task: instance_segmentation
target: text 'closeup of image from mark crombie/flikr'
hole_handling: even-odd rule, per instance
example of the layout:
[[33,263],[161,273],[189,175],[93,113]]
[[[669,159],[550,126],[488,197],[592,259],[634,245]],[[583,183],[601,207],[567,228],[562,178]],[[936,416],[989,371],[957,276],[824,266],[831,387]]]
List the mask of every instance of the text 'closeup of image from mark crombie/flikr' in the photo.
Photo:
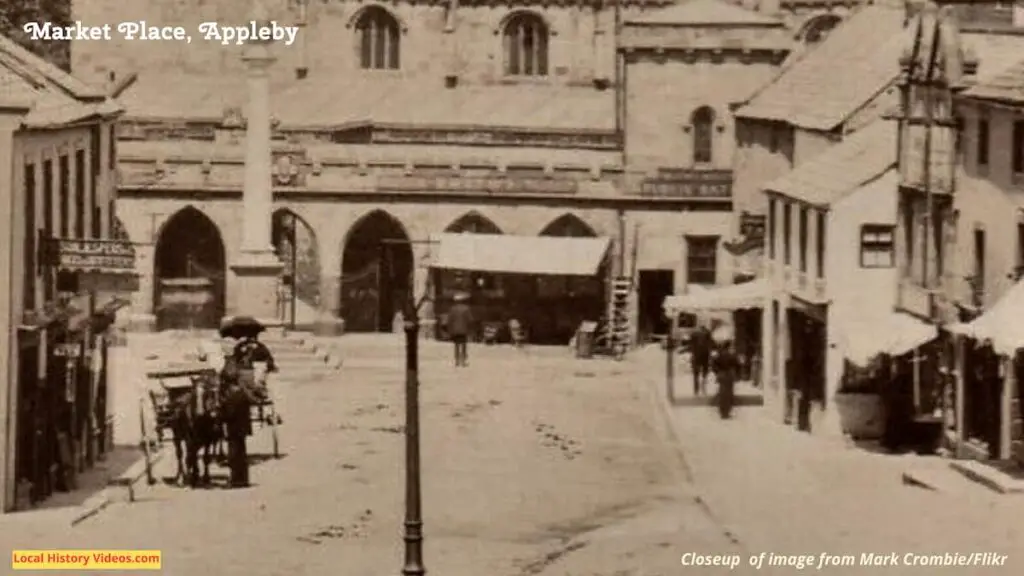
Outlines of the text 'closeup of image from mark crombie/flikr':
[[227,45],[232,44],[241,45],[251,41],[274,41],[289,46],[295,43],[300,27],[283,25],[275,21],[263,22],[254,20],[243,26],[222,25],[216,22],[204,22],[194,27],[158,25],[143,21],[94,24],[87,24],[80,21],[64,26],[49,22],[31,22],[23,25],[23,32],[33,40],[58,41],[96,41],[118,39],[133,41],[183,41],[191,44],[194,36],[199,40]]
[[1024,361],[1024,106],[1024,10],[1015,3],[908,0],[0,0],[0,235],[0,409],[0,539],[20,567],[147,565],[178,575],[639,576],[826,573],[830,576],[1024,575]]

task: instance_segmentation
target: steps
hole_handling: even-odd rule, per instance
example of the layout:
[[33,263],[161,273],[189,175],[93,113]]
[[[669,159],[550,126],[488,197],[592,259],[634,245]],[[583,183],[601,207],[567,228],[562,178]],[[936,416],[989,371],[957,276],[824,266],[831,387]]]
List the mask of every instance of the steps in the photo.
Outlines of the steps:
[[323,343],[316,342],[310,335],[294,333],[287,335],[264,335],[260,339],[270,350],[273,355],[279,370],[277,378],[284,381],[297,381],[327,377],[337,374],[341,366],[341,358],[336,350],[332,350]]

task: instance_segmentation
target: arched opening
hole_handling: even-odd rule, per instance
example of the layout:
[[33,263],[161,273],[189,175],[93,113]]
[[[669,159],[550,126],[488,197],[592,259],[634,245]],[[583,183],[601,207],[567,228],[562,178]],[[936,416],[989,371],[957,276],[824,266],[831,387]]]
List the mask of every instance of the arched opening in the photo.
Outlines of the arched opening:
[[304,329],[311,328],[316,320],[320,302],[320,266],[318,245],[313,229],[305,220],[289,209],[283,208],[274,212],[272,222],[272,242],[278,256],[284,264],[282,283],[282,291],[278,305],[279,318],[294,329]]
[[713,159],[715,114],[713,109],[707,106],[699,108],[693,112],[691,119],[693,138],[693,146],[692,151],[694,164],[704,164],[711,163]]
[[463,215],[449,225],[445,230],[446,233],[464,233],[487,234],[502,234],[502,231],[494,222],[477,212],[473,211]]
[[216,224],[196,208],[189,206],[178,211],[163,225],[156,243],[154,262],[154,307],[157,319],[157,329],[215,329],[219,326],[225,310],[225,290],[226,260],[224,243]]
[[823,41],[832,30],[841,22],[841,18],[837,15],[833,14],[825,14],[814,17],[804,25],[800,38],[806,45],[814,45]]
[[505,24],[502,31],[504,54],[505,73],[509,76],[548,76],[549,29],[543,19],[536,14],[529,12],[519,12],[510,17]]
[[[446,323],[444,318],[447,311],[454,302],[456,293],[464,292],[471,295],[475,314],[480,322],[497,326],[504,326],[503,314],[509,313],[506,291],[513,281],[506,275],[483,272],[471,272],[459,270],[432,270],[431,277],[433,301],[431,304],[433,313],[439,320],[438,325],[439,337],[443,339],[447,337],[444,331]],[[490,219],[475,211],[470,211],[455,220],[445,228],[444,233],[480,234],[499,235],[504,232]]]
[[355,28],[357,32],[360,63],[361,68],[368,70],[397,70],[400,66],[400,44],[401,28],[396,18],[385,9],[379,6],[371,6],[364,9],[356,21]]
[[[605,307],[604,296],[608,265],[604,265],[594,277],[564,276],[539,276],[535,278],[535,302],[529,309],[527,322],[534,342],[545,344],[565,344],[570,340],[583,321],[597,321],[604,315]],[[597,238],[597,232],[581,219],[573,214],[564,214],[551,222],[541,231],[540,236],[586,238]]]
[[597,237],[598,235],[594,229],[576,215],[570,214],[566,214],[557,218],[551,222],[540,232],[539,236],[564,237]]
[[342,255],[341,308],[347,332],[392,332],[394,317],[402,308],[410,294],[413,278],[414,258],[410,239],[401,224],[392,215],[377,209],[357,221],[349,233]]

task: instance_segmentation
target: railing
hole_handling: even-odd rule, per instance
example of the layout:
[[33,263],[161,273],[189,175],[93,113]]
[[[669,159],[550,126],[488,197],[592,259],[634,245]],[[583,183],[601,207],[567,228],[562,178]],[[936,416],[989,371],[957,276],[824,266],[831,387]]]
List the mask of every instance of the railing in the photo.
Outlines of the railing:
[[639,194],[643,197],[660,198],[694,198],[727,199],[732,198],[732,188],[733,174],[731,170],[661,169],[657,175],[644,178],[640,184]]
[[827,284],[824,278],[818,278],[814,280],[813,286],[813,290],[814,296],[816,300],[821,301],[826,299],[827,291]]

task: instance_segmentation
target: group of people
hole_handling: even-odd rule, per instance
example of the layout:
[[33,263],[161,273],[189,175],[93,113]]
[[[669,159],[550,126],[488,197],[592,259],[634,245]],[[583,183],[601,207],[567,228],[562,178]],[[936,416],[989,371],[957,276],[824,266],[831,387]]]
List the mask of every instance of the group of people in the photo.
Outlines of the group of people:
[[711,332],[706,326],[699,326],[691,336],[690,346],[693,375],[694,396],[703,396],[709,375],[713,372],[718,386],[717,403],[720,416],[724,419],[730,418],[735,401],[735,385],[740,373],[741,363],[730,338],[719,344],[715,342]]

